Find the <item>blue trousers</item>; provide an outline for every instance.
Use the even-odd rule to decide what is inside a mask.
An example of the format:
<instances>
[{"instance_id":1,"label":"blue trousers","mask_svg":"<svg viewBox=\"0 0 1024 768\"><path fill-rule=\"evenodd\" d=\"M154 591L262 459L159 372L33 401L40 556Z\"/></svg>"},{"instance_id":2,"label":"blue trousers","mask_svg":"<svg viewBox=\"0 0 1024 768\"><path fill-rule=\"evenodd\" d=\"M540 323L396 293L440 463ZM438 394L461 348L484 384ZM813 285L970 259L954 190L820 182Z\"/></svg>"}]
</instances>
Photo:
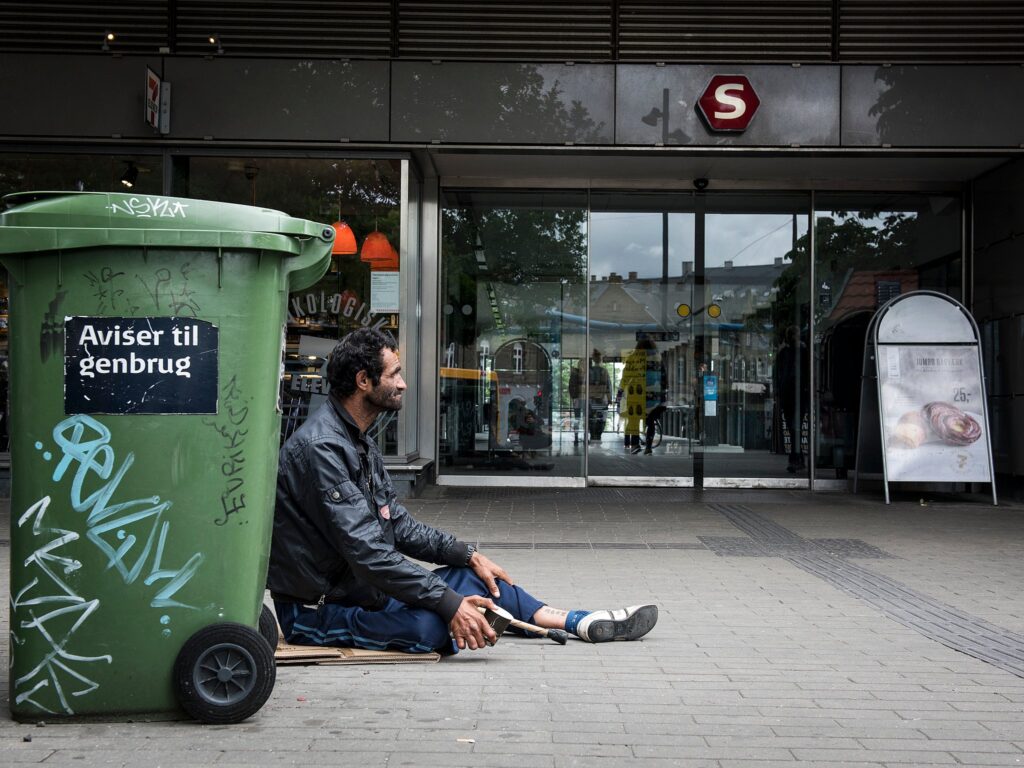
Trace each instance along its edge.
<instances>
[{"instance_id":1,"label":"blue trousers","mask_svg":"<svg viewBox=\"0 0 1024 768\"><path fill-rule=\"evenodd\" d=\"M289 644L303 645L356 647L371 650L391 649L417 653L439 651L447 654L458 651L449 633L449 627L439 615L427 609L415 608L391 598L385 608L375 611L329 603L319 606L275 601L276 614L284 637ZM533 616L544 604L519 587L498 581L500 597L495 599L470 567L444 567L435 571L454 591L465 596L487 596L517 619L530 622Z\"/></svg>"}]
</instances>

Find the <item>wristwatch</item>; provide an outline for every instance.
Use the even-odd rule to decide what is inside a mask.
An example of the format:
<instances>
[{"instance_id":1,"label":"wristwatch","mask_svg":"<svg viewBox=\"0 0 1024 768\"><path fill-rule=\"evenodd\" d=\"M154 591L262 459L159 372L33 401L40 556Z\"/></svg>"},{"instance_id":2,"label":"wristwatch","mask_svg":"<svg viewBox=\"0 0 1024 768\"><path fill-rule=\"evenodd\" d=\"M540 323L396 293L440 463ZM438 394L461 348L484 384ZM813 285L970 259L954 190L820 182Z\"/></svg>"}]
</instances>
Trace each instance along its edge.
<instances>
[{"instance_id":1,"label":"wristwatch","mask_svg":"<svg viewBox=\"0 0 1024 768\"><path fill-rule=\"evenodd\" d=\"M467 545L467 555L465 561L465 566L469 566L473 556L477 551L476 547L473 544Z\"/></svg>"}]
</instances>

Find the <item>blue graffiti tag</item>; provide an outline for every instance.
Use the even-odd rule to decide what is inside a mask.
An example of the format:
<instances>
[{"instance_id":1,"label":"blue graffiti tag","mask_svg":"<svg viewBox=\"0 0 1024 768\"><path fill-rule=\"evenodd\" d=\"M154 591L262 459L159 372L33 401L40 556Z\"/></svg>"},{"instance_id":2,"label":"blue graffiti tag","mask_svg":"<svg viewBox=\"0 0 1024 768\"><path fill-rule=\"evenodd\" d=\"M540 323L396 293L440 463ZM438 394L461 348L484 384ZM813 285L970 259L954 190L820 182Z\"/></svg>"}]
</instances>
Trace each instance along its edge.
<instances>
[{"instance_id":1,"label":"blue graffiti tag","mask_svg":"<svg viewBox=\"0 0 1024 768\"><path fill-rule=\"evenodd\" d=\"M116 457L113 448L109 445L111 434L107 426L87 415L74 415L57 424L52 437L64 454L53 472L53 481L58 482L74 467L70 498L73 510L87 514L88 538L106 555L109 569L115 569L127 584L134 583L149 566L143 583L148 586L162 580L167 581L150 602L152 607L194 607L173 599L176 593L190 581L205 558L201 553L194 553L183 566L176 569L163 567L163 552L171 522L161 519L173 502L160 500L159 496L145 497L114 504L109 503L121 481L134 462L134 453L129 453L115 471ZM93 474L105 483L84 498L86 482ZM144 533L140 536L126 532L125 527L133 525L143 528ZM105 537L113 531L112 541Z\"/></svg>"}]
</instances>

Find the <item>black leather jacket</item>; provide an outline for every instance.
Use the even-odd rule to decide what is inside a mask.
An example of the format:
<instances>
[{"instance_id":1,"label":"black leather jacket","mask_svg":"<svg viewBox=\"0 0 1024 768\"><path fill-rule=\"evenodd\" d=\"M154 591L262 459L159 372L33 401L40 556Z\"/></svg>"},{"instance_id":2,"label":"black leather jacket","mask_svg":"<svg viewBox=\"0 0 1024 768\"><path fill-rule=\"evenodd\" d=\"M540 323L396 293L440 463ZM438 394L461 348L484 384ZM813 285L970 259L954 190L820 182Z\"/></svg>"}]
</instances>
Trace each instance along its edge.
<instances>
[{"instance_id":1,"label":"black leather jacket","mask_svg":"<svg viewBox=\"0 0 1024 768\"><path fill-rule=\"evenodd\" d=\"M465 566L469 551L467 545L449 534L415 520L398 500L376 443L368 441L342 406L332 396L285 443L280 452L268 585L275 599L304 603L331 602L371 609L381 609L389 596L409 605L433 610L449 623L463 599L440 578L404 556L443 565Z\"/></svg>"}]
</instances>

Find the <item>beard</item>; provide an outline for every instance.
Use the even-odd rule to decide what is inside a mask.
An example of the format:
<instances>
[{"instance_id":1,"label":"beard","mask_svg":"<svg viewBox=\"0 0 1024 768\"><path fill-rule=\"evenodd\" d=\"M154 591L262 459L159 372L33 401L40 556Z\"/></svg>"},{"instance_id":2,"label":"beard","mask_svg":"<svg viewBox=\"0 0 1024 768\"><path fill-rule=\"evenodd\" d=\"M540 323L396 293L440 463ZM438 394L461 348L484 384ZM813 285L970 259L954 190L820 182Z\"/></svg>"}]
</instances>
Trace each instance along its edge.
<instances>
[{"instance_id":1,"label":"beard","mask_svg":"<svg viewBox=\"0 0 1024 768\"><path fill-rule=\"evenodd\" d=\"M367 396L368 401L383 411L399 411L402 407L402 391L395 387L386 388L382 386L378 386L371 391Z\"/></svg>"}]
</instances>

